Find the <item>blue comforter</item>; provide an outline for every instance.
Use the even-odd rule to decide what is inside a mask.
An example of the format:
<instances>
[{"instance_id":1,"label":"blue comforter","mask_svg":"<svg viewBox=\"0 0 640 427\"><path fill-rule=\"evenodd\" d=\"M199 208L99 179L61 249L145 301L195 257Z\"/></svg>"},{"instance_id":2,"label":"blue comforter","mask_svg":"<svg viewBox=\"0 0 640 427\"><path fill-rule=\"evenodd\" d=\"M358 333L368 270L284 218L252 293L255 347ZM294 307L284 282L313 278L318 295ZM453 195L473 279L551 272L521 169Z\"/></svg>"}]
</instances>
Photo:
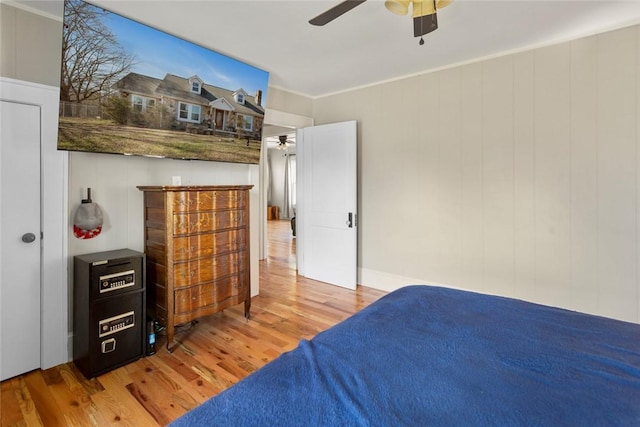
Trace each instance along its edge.
<instances>
[{"instance_id":1,"label":"blue comforter","mask_svg":"<svg viewBox=\"0 0 640 427\"><path fill-rule=\"evenodd\" d=\"M553 426L640 425L640 325L510 299L430 286L408 286L387 295L355 315L286 353L233 386L177 419L172 426L410 426L475 426L522 425Z\"/></svg>"}]
</instances>

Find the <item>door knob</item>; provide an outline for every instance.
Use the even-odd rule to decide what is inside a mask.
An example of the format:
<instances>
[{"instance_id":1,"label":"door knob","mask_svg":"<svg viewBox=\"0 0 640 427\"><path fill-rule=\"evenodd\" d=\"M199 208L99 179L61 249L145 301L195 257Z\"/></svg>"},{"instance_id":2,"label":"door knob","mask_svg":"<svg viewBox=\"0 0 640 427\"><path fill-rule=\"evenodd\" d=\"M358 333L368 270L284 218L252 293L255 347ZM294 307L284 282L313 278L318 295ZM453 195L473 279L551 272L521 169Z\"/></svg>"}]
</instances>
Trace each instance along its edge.
<instances>
[{"instance_id":1,"label":"door knob","mask_svg":"<svg viewBox=\"0 0 640 427\"><path fill-rule=\"evenodd\" d=\"M24 233L26 234L22 235L22 241L26 243L31 243L35 241L36 239L36 238L35 234L31 233Z\"/></svg>"}]
</instances>

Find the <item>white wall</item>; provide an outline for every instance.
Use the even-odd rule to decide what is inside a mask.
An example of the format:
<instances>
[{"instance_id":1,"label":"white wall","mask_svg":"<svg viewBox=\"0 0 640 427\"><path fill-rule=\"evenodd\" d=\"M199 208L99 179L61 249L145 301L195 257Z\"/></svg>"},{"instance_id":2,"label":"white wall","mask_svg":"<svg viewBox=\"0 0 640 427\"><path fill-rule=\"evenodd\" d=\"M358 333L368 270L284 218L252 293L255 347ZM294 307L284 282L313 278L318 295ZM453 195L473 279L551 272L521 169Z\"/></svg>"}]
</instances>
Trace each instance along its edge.
<instances>
[{"instance_id":1,"label":"white wall","mask_svg":"<svg viewBox=\"0 0 640 427\"><path fill-rule=\"evenodd\" d=\"M359 284L392 290L408 283L424 282L514 297L640 323L640 288L638 275L640 251L640 163L638 127L640 115L640 27L636 26L592 37L466 65L315 100L313 113L317 124L356 119L359 125Z\"/></svg>"},{"instance_id":2,"label":"white wall","mask_svg":"<svg viewBox=\"0 0 640 427\"><path fill-rule=\"evenodd\" d=\"M24 81L33 82L55 87L59 87L60 81L60 73L62 33L62 24L61 19L52 19L10 6L0 1L0 76ZM63 2L59 0L58 6L62 17Z\"/></svg>"},{"instance_id":3,"label":"white wall","mask_svg":"<svg viewBox=\"0 0 640 427\"><path fill-rule=\"evenodd\" d=\"M269 86L266 100L267 110L265 116L265 123L290 127L310 126L309 125L313 110L313 103L312 99L277 87Z\"/></svg>"}]
</instances>

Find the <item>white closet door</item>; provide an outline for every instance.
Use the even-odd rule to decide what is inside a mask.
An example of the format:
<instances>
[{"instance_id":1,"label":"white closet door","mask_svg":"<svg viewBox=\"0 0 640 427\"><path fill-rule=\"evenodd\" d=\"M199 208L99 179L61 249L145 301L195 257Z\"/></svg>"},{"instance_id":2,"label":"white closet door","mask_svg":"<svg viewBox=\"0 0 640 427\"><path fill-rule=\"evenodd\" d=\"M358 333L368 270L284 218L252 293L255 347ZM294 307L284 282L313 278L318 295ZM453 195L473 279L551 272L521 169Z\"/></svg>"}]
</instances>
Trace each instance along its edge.
<instances>
[{"instance_id":1,"label":"white closet door","mask_svg":"<svg viewBox=\"0 0 640 427\"><path fill-rule=\"evenodd\" d=\"M41 106L2 100L0 106L0 242L0 381L40 367L41 319L41 241L40 170Z\"/></svg>"}]
</instances>

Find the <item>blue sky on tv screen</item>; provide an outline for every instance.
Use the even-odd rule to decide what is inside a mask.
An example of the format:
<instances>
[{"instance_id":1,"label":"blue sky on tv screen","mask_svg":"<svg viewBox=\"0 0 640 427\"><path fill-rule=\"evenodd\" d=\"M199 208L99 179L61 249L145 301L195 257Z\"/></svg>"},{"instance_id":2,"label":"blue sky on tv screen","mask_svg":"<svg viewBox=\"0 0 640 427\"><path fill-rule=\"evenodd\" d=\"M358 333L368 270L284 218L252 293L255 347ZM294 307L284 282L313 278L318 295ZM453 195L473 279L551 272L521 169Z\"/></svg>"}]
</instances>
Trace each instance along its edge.
<instances>
[{"instance_id":1,"label":"blue sky on tv screen","mask_svg":"<svg viewBox=\"0 0 640 427\"><path fill-rule=\"evenodd\" d=\"M266 98L269 77L268 72L174 36L108 11L102 22L110 28L126 51L135 56L135 63L131 71L141 74L161 79L168 73L187 78L197 74L207 84L234 91L241 88L245 90L249 95L254 95L258 89L263 91L263 106Z\"/></svg>"}]
</instances>

